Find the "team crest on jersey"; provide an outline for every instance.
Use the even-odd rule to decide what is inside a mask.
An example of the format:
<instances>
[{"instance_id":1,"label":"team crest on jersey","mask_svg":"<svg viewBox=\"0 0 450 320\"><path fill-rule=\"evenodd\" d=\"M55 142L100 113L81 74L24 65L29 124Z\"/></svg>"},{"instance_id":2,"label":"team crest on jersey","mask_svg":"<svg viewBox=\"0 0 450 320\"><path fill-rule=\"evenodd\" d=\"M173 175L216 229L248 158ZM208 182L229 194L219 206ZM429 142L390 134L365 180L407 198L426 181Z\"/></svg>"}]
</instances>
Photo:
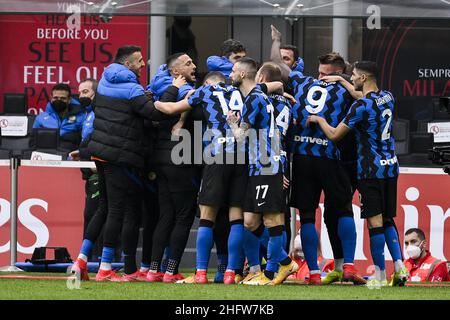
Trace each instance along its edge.
<instances>
[{"instance_id":1,"label":"team crest on jersey","mask_svg":"<svg viewBox=\"0 0 450 320\"><path fill-rule=\"evenodd\" d=\"M70 123L74 123L76 120L76 116L71 116L68 118L68 122Z\"/></svg>"}]
</instances>

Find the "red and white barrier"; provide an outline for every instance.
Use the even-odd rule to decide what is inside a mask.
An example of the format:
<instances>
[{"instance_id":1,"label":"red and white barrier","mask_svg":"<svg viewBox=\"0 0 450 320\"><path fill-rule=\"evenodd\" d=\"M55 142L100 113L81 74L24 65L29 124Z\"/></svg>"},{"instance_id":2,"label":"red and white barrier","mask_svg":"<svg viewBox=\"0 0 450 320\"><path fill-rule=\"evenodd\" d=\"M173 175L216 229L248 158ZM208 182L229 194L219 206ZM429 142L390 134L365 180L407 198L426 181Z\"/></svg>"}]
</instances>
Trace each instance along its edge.
<instances>
[{"instance_id":1,"label":"red and white barrier","mask_svg":"<svg viewBox=\"0 0 450 320\"><path fill-rule=\"evenodd\" d=\"M18 187L18 252L17 261L23 261L30 257L35 247L42 246L66 246L73 257L78 253L82 238L84 201L84 182L81 178L80 166L94 166L91 162L42 161L22 161L19 172ZM400 234L400 240L403 244L403 234L408 228L417 227L424 229L432 255L443 260L450 260L450 177L440 169L402 168L398 184L398 202L396 223ZM9 249L10 191L8 162L0 162L0 252L0 265L6 265L9 260ZM353 207L356 219L357 235L356 265L363 275L372 263L367 228L364 220L360 219L359 201L357 192L353 200ZM321 232L322 251L325 257L332 257L331 248L323 221L318 220L317 227ZM386 260L392 259L386 249ZM392 268L392 264L388 263L388 273ZM317 213L324 209L322 203Z\"/></svg>"}]
</instances>

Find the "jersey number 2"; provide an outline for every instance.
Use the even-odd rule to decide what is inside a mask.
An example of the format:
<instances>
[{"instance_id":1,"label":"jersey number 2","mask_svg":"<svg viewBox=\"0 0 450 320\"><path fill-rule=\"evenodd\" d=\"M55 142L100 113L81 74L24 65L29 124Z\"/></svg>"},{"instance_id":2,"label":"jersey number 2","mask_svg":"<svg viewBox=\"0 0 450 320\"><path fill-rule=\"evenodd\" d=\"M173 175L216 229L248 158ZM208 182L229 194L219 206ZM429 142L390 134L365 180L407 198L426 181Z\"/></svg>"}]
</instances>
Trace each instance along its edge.
<instances>
[{"instance_id":1,"label":"jersey number 2","mask_svg":"<svg viewBox=\"0 0 450 320\"><path fill-rule=\"evenodd\" d=\"M385 118L387 117L386 124L383 130L382 135L382 140L386 140L390 138L390 126L392 119L392 111L389 109L385 109L382 114L382 117Z\"/></svg>"}]
</instances>

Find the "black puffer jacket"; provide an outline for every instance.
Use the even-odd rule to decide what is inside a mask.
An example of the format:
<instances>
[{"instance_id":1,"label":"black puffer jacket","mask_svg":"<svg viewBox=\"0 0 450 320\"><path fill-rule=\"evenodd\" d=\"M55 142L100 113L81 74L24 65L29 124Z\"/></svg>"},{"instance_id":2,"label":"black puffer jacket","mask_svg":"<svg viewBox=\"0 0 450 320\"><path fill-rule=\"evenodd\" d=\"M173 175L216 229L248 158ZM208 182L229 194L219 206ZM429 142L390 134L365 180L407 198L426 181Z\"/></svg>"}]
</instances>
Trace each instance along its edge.
<instances>
[{"instance_id":1,"label":"black puffer jacket","mask_svg":"<svg viewBox=\"0 0 450 320\"><path fill-rule=\"evenodd\" d=\"M114 63L106 68L100 81L94 101L95 111L94 129L89 142L88 149L91 155L95 157L115 164L129 167L144 168L144 118L157 121L169 118L162 113L156 110L152 102L145 94L144 89L138 82L136 75L130 70L123 65Z\"/></svg>"}]
</instances>

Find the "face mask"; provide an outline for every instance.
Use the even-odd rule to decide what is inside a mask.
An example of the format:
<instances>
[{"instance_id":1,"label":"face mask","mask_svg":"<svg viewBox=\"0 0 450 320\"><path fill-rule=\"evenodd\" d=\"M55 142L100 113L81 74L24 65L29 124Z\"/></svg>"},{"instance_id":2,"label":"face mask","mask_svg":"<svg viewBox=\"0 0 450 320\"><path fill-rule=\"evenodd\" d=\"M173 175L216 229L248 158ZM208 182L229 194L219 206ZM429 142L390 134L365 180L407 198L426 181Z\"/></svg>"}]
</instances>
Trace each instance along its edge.
<instances>
[{"instance_id":1,"label":"face mask","mask_svg":"<svg viewBox=\"0 0 450 320\"><path fill-rule=\"evenodd\" d=\"M68 105L68 104L63 101L59 100L56 100L51 103L52 107L53 108L55 112L60 113L67 109Z\"/></svg>"},{"instance_id":2,"label":"face mask","mask_svg":"<svg viewBox=\"0 0 450 320\"><path fill-rule=\"evenodd\" d=\"M420 247L421 243L422 245L422 241L419 245L420 246L413 245L411 245L407 246L406 250L409 257L413 259L415 259L419 258L422 252L422 250Z\"/></svg>"},{"instance_id":3,"label":"face mask","mask_svg":"<svg viewBox=\"0 0 450 320\"><path fill-rule=\"evenodd\" d=\"M79 101L82 107L85 108L91 105L92 103L92 99L88 97L82 97L78 99L80 100Z\"/></svg>"}]
</instances>

